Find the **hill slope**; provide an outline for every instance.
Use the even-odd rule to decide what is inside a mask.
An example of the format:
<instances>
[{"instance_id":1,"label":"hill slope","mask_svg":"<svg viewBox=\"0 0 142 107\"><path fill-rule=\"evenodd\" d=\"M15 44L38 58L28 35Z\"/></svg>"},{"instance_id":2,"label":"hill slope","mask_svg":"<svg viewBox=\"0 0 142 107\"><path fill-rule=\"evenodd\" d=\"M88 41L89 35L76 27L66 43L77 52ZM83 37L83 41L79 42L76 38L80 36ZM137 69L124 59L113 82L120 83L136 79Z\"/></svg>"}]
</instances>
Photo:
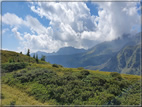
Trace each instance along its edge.
<instances>
[{"instance_id":1,"label":"hill slope","mask_svg":"<svg viewBox=\"0 0 142 107\"><path fill-rule=\"evenodd\" d=\"M12 104L19 105L26 105L24 106L28 105L26 106L31 105L48 105L48 103L42 103L34 99L36 98L33 97L28 95L27 93L23 92L17 88L8 86L9 85L4 84L3 83L1 87L2 89L2 94L3 92L2 97L3 95L2 105L8 105L14 103Z\"/></svg>"},{"instance_id":2,"label":"hill slope","mask_svg":"<svg viewBox=\"0 0 142 107\"><path fill-rule=\"evenodd\" d=\"M2 64L2 69L4 65L8 66L7 68L6 66L2 72L2 84L3 86L14 87L17 92L18 94L19 92L20 91L26 93L26 95L24 94L20 94L21 96L21 101L23 101L27 95L32 97L39 102L43 104L60 105L103 105L111 101L112 101L123 92L140 80L140 76L130 75L121 75L118 73L103 72L83 69L84 68L65 68L56 64L42 63L32 63L27 61L28 65L23 68L18 68L17 70L17 63L21 64L19 63L21 62L12 62L12 63L16 68L9 72L5 72L3 71L9 70L9 64L10 66L12 64L7 62L3 63ZM8 90L6 87L2 87L2 90L6 90L1 92L3 97L2 99L3 105L6 105L7 98ZM136 97L137 98L132 101L138 100L140 95L139 91L135 92L131 92L131 96L132 95ZM121 97L119 103L113 102L113 105L119 105L123 104L123 101L124 97ZM130 103L132 99L129 95L128 93L127 98L127 102L125 102L125 106L126 105ZM15 96L11 95L11 97L8 101L15 101ZM133 105L139 105L141 101L138 101L133 103ZM140 90L140 84L137 84L137 90ZM15 93L12 87L11 91L11 93ZM22 58L26 58L26 56L22 54ZM16 103L14 104L19 104L17 99ZM6 58L12 57L9 55L7 55L8 57ZM8 54L12 53L8 51L7 51Z\"/></svg>"},{"instance_id":3,"label":"hill slope","mask_svg":"<svg viewBox=\"0 0 142 107\"><path fill-rule=\"evenodd\" d=\"M23 54L19 54L19 53L13 51L1 50L1 63L6 63L10 61L19 62L25 62L32 63L36 63L36 60L33 58ZM45 63L47 62L41 61L39 59L39 63Z\"/></svg>"}]
</instances>

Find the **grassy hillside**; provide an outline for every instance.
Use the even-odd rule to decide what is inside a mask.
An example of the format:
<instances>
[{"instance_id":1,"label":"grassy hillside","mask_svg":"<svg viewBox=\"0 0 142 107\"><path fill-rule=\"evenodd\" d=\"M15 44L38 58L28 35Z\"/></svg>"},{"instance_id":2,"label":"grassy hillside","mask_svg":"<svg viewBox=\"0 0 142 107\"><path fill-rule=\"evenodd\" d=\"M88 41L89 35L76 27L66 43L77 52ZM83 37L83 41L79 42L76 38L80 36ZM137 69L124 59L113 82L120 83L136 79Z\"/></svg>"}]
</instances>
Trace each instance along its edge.
<instances>
[{"instance_id":1,"label":"grassy hillside","mask_svg":"<svg viewBox=\"0 0 142 107\"><path fill-rule=\"evenodd\" d=\"M10 105L14 104L19 105L71 105L111 105L140 105L140 76L115 73L95 71L96 70L87 70L83 68L65 68L60 65L39 61L39 63L36 63L33 58L29 58L31 59L30 64L26 55L22 55L14 52L6 51L2 51L2 58L5 58L5 61L2 61L2 105ZM23 62L15 62L9 63L7 59L11 58L15 58L15 56L10 56L13 54L20 56ZM123 99L127 97L127 101L124 102ZM131 97L135 95L136 99ZM134 104L130 103L132 99ZM120 96L124 92L126 96L124 94ZM132 87L137 87L136 89ZM128 90L131 89L131 91Z\"/></svg>"},{"instance_id":2,"label":"grassy hillside","mask_svg":"<svg viewBox=\"0 0 142 107\"><path fill-rule=\"evenodd\" d=\"M10 60L14 60L14 62L25 62L32 63L36 63L36 60L33 58L23 54L20 54L16 52L4 50L2 50L1 53L1 63L6 63L10 61ZM39 61L39 63L45 63L47 62Z\"/></svg>"},{"instance_id":3,"label":"grassy hillside","mask_svg":"<svg viewBox=\"0 0 142 107\"><path fill-rule=\"evenodd\" d=\"M4 84L3 83L1 87L2 89L2 94L3 98L2 101L2 105L9 105L13 103L13 104L18 105L48 105L48 103L42 103L34 99L34 97L30 96L26 93L22 91L17 88L8 86L9 85Z\"/></svg>"}]
</instances>

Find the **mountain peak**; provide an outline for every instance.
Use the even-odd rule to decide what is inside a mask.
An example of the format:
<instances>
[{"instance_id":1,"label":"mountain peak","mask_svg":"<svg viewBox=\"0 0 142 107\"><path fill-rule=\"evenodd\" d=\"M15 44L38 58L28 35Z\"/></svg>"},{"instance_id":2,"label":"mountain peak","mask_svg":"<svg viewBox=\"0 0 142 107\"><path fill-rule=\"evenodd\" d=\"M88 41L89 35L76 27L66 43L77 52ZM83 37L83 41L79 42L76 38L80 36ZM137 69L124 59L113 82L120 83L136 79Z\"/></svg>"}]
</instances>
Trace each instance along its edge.
<instances>
[{"instance_id":1,"label":"mountain peak","mask_svg":"<svg viewBox=\"0 0 142 107\"><path fill-rule=\"evenodd\" d=\"M61 55L66 55L75 54L82 53L86 51L85 49L78 49L71 46L67 47L64 47L59 49L56 53L56 54Z\"/></svg>"}]
</instances>

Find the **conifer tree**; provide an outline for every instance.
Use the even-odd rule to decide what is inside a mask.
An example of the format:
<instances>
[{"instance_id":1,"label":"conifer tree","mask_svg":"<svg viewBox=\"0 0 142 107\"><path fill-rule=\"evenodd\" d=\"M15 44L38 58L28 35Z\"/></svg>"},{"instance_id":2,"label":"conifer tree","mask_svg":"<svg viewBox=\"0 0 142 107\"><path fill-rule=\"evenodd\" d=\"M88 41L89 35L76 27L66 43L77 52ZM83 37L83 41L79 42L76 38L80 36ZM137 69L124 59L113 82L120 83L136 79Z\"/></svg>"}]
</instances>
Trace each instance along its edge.
<instances>
[{"instance_id":1,"label":"conifer tree","mask_svg":"<svg viewBox=\"0 0 142 107\"><path fill-rule=\"evenodd\" d=\"M36 61L38 64L38 54L36 54Z\"/></svg>"},{"instance_id":2,"label":"conifer tree","mask_svg":"<svg viewBox=\"0 0 142 107\"><path fill-rule=\"evenodd\" d=\"M35 58L35 53L33 56L34 60Z\"/></svg>"},{"instance_id":3,"label":"conifer tree","mask_svg":"<svg viewBox=\"0 0 142 107\"><path fill-rule=\"evenodd\" d=\"M27 56L30 56L30 49L28 49Z\"/></svg>"},{"instance_id":4,"label":"conifer tree","mask_svg":"<svg viewBox=\"0 0 142 107\"><path fill-rule=\"evenodd\" d=\"M45 57L46 56L42 55L41 61L45 61Z\"/></svg>"}]
</instances>

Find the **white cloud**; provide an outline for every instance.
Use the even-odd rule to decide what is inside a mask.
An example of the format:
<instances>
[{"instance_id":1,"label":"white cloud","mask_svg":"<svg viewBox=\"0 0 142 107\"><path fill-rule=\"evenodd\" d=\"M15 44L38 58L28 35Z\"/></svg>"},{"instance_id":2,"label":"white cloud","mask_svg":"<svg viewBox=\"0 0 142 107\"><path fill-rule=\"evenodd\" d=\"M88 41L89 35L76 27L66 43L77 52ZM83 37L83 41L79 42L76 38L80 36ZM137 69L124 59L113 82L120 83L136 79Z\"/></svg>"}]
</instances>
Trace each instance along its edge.
<instances>
[{"instance_id":1,"label":"white cloud","mask_svg":"<svg viewBox=\"0 0 142 107\"><path fill-rule=\"evenodd\" d=\"M36 13L42 18L42 17L46 17L49 21L50 19L50 25L52 29L53 33L52 34L48 34L55 40L57 40L65 43L63 43L64 45L62 46L70 46L70 45L78 48L82 48L84 47L81 38L81 34L85 31L95 31L96 28L95 23L95 17L93 16L91 16L90 11L86 4L82 2L69 2L71 3L65 2L39 2L31 5L31 10ZM94 45L93 43L92 45Z\"/></svg>"},{"instance_id":2,"label":"white cloud","mask_svg":"<svg viewBox=\"0 0 142 107\"><path fill-rule=\"evenodd\" d=\"M13 27L16 27L18 30L19 26L25 26L30 28L30 30L39 34L43 34L48 33L46 31L47 29L35 18L31 16L30 15L26 16L25 20L12 13L7 13L3 15L2 18L2 23L9 25Z\"/></svg>"},{"instance_id":3,"label":"white cloud","mask_svg":"<svg viewBox=\"0 0 142 107\"><path fill-rule=\"evenodd\" d=\"M92 16L91 17L89 8L87 7L85 3L81 2L73 2L69 3L61 2L56 3L50 2L47 3L43 2L39 2L31 6L31 10L36 13L42 17L40 18L45 17L49 20L50 20L50 24L52 27L54 33L52 35L56 40L60 40L64 42L67 42L66 45L71 45L75 47L79 47L88 48L92 46L97 42L108 41L115 39L122 36L124 34L133 33L132 27L140 23L140 17L137 13L136 4L136 2L100 2L96 4L100 6L99 7L98 16ZM86 42L88 43L89 40L92 44L93 45L87 44L82 42ZM93 39L94 43L92 41Z\"/></svg>"},{"instance_id":4,"label":"white cloud","mask_svg":"<svg viewBox=\"0 0 142 107\"><path fill-rule=\"evenodd\" d=\"M18 32L16 27L12 29L12 31L17 39L22 40L24 39L22 38L20 32Z\"/></svg>"},{"instance_id":5,"label":"white cloud","mask_svg":"<svg viewBox=\"0 0 142 107\"><path fill-rule=\"evenodd\" d=\"M2 35L8 31L10 30L7 28L4 29L2 29Z\"/></svg>"},{"instance_id":6,"label":"white cloud","mask_svg":"<svg viewBox=\"0 0 142 107\"><path fill-rule=\"evenodd\" d=\"M140 17L137 12L136 6L136 2L106 2L102 3L96 3L99 5L100 9L98 12L99 16L97 19L98 23L96 34L101 33L101 35L99 36L106 38L105 40L112 40L118 37L120 37L124 34L132 34L133 32L132 28L133 28L134 25L139 25L140 27Z\"/></svg>"},{"instance_id":7,"label":"white cloud","mask_svg":"<svg viewBox=\"0 0 142 107\"><path fill-rule=\"evenodd\" d=\"M50 36L42 34L37 36L36 35L32 35L28 33L27 32L24 36L25 41L23 43L22 41L22 45L27 49L29 48L34 52L41 50L41 51L52 52L56 50L58 50L59 47L62 47L63 44L64 46L63 42L57 40L53 40Z\"/></svg>"},{"instance_id":8,"label":"white cloud","mask_svg":"<svg viewBox=\"0 0 142 107\"><path fill-rule=\"evenodd\" d=\"M49 27L46 27L41 24L40 21L33 17L29 15L24 18L26 19L23 19L15 15L16 14L6 13L2 18L4 18L3 23L13 26L13 30L19 39L22 40L21 44L23 48L18 47L20 48L18 49L26 49L30 48L33 52L40 50L40 51L51 52L56 51L60 48L66 46L72 46L78 48L84 48L86 49L91 47L100 42L105 41L109 41L121 36L124 34L132 33L135 32L133 28L133 26L141 24L140 23L140 17L137 12L136 3L134 2L104 2L94 3L99 6L98 15L98 16L91 15L90 10L84 2L34 2L32 3L31 4L31 10L36 13L41 17L41 20L44 16L48 21L49 19L50 23ZM27 33L21 34L25 36L22 39L20 32L16 31L18 30L18 26L22 26L23 25L27 27L31 30L31 33ZM12 18L13 20L10 19Z\"/></svg>"},{"instance_id":9,"label":"white cloud","mask_svg":"<svg viewBox=\"0 0 142 107\"><path fill-rule=\"evenodd\" d=\"M17 15L9 13L7 13L3 15L2 18L2 23L3 23L13 26L17 26L21 24L23 24L23 22L22 18L18 17Z\"/></svg>"},{"instance_id":10,"label":"white cloud","mask_svg":"<svg viewBox=\"0 0 142 107\"><path fill-rule=\"evenodd\" d=\"M35 18L31 16L26 16L26 18L25 25L29 27L30 27L31 31L35 32L39 34L46 34L47 30L46 32L47 29Z\"/></svg>"}]
</instances>

